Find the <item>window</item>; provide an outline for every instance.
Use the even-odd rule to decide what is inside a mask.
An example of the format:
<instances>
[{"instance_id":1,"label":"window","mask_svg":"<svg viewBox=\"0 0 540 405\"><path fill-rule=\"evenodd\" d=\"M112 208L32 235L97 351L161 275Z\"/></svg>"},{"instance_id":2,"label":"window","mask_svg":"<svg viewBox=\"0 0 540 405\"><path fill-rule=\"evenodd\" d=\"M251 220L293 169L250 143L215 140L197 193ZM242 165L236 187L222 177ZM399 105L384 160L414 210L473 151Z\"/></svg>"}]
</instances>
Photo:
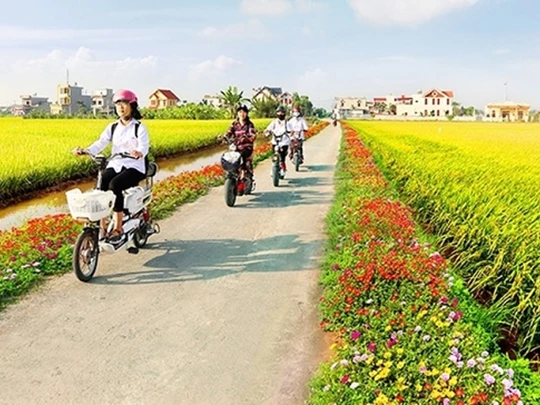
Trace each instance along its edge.
<instances>
[{"instance_id":1,"label":"window","mask_svg":"<svg viewBox=\"0 0 540 405\"><path fill-rule=\"evenodd\" d=\"M433 97L432 101L432 105L435 105L435 100Z\"/></svg>"},{"instance_id":2,"label":"window","mask_svg":"<svg viewBox=\"0 0 540 405\"><path fill-rule=\"evenodd\" d=\"M440 98L438 98L437 101L437 105L440 105Z\"/></svg>"},{"instance_id":3,"label":"window","mask_svg":"<svg viewBox=\"0 0 540 405\"><path fill-rule=\"evenodd\" d=\"M99 106L103 105L103 101L102 100L98 100L98 105L101 105Z\"/></svg>"},{"instance_id":4,"label":"window","mask_svg":"<svg viewBox=\"0 0 540 405\"><path fill-rule=\"evenodd\" d=\"M437 110L436 113L437 116L440 116L440 110Z\"/></svg>"},{"instance_id":5,"label":"window","mask_svg":"<svg viewBox=\"0 0 540 405\"><path fill-rule=\"evenodd\" d=\"M425 110L424 112L424 116L428 116L428 110Z\"/></svg>"},{"instance_id":6,"label":"window","mask_svg":"<svg viewBox=\"0 0 540 405\"><path fill-rule=\"evenodd\" d=\"M152 100L151 101L151 105L154 106L156 105L156 100L154 99Z\"/></svg>"},{"instance_id":7,"label":"window","mask_svg":"<svg viewBox=\"0 0 540 405\"><path fill-rule=\"evenodd\" d=\"M447 105L450 105L450 98L447 98Z\"/></svg>"},{"instance_id":8,"label":"window","mask_svg":"<svg viewBox=\"0 0 540 405\"><path fill-rule=\"evenodd\" d=\"M428 100L426 97L425 101L425 105L428 105ZM427 111L427 110L426 109L426 111Z\"/></svg>"}]
</instances>

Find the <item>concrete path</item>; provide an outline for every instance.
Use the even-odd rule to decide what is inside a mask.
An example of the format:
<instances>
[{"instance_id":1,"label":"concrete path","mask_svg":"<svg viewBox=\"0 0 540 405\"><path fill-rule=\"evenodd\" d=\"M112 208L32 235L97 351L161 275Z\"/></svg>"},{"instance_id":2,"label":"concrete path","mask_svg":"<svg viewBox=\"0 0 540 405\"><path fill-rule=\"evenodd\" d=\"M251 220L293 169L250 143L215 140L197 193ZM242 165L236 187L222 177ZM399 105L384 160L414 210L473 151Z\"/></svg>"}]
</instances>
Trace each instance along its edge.
<instances>
[{"instance_id":1,"label":"concrete path","mask_svg":"<svg viewBox=\"0 0 540 405\"><path fill-rule=\"evenodd\" d=\"M253 196L239 198L235 208L225 207L222 187L214 189L206 196L180 209L174 216L160 222L162 233L150 239L148 247L135 256L125 252L101 257L97 274L90 284L81 283L71 273L50 281L42 288L0 314L0 404L236 404L302 404L307 394L306 385L321 359L324 344L317 317L319 264L325 241L325 217L333 198L333 176L339 148L340 128L329 127L305 144L306 163L298 174L291 169L278 189L271 185L269 160L256 169L257 190Z\"/></svg>"}]
</instances>

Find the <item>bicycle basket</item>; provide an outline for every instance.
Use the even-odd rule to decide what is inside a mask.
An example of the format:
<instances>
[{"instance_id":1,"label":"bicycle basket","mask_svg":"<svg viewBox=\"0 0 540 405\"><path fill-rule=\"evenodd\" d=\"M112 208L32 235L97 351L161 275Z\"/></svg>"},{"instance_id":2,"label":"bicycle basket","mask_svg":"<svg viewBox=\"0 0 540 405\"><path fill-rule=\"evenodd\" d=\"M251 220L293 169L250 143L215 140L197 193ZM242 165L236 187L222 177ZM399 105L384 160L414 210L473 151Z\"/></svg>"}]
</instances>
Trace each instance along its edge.
<instances>
[{"instance_id":1,"label":"bicycle basket","mask_svg":"<svg viewBox=\"0 0 540 405\"><path fill-rule=\"evenodd\" d=\"M84 193L83 194L79 188L67 191L66 195L70 212L73 218L78 219L86 219L90 221L97 221L108 216L112 209L115 199L115 194L111 191L92 190Z\"/></svg>"},{"instance_id":2,"label":"bicycle basket","mask_svg":"<svg viewBox=\"0 0 540 405\"><path fill-rule=\"evenodd\" d=\"M228 172L234 172L238 170L240 166L241 160L241 155L239 152L233 151L228 151L223 154L221 158L221 164L224 170Z\"/></svg>"}]
</instances>

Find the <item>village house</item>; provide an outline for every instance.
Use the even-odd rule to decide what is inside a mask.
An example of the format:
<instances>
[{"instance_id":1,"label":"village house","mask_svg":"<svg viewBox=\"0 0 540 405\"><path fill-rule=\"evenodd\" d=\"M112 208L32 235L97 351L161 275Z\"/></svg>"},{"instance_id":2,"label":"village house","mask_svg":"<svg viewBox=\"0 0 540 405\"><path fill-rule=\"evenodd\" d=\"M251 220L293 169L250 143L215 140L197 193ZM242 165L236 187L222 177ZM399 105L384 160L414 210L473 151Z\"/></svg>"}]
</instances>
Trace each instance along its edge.
<instances>
[{"instance_id":1,"label":"village house","mask_svg":"<svg viewBox=\"0 0 540 405\"><path fill-rule=\"evenodd\" d=\"M221 97L216 95L204 95L202 102L203 104L210 105L214 106L216 108L221 108L223 105L223 101Z\"/></svg>"},{"instance_id":2,"label":"village house","mask_svg":"<svg viewBox=\"0 0 540 405\"><path fill-rule=\"evenodd\" d=\"M92 101L92 110L94 115L104 115L108 116L114 113L113 93L113 89L103 89L94 91L91 97Z\"/></svg>"},{"instance_id":3,"label":"village house","mask_svg":"<svg viewBox=\"0 0 540 405\"><path fill-rule=\"evenodd\" d=\"M66 84L59 84L57 87L57 102L51 105L50 110L52 114L65 114L69 115L79 113L85 113L86 111L91 109L91 102L92 104L91 96L83 94L83 87L79 86L75 83L74 85Z\"/></svg>"},{"instance_id":4,"label":"village house","mask_svg":"<svg viewBox=\"0 0 540 405\"><path fill-rule=\"evenodd\" d=\"M165 89L158 89L152 93L149 97L149 108L154 110L159 109L169 108L177 106L180 100L171 90Z\"/></svg>"},{"instance_id":5,"label":"village house","mask_svg":"<svg viewBox=\"0 0 540 405\"><path fill-rule=\"evenodd\" d=\"M373 98L374 106L375 113L383 113L401 116L428 117L445 117L452 114L452 104L454 100L454 92L450 90L432 89L426 92L419 91L412 95L407 96L405 95L397 96L391 95L384 97L377 97Z\"/></svg>"},{"instance_id":6,"label":"village house","mask_svg":"<svg viewBox=\"0 0 540 405\"><path fill-rule=\"evenodd\" d=\"M514 122L518 121L527 122L529 119L530 106L529 104L507 101L505 102L488 104L485 109L485 116L484 120L488 121L503 122Z\"/></svg>"},{"instance_id":7,"label":"village house","mask_svg":"<svg viewBox=\"0 0 540 405\"><path fill-rule=\"evenodd\" d=\"M16 116L24 116L32 111L37 110L49 113L51 104L48 99L48 97L42 97L35 95L21 95L20 98L21 101L19 105L13 105L11 108L11 113Z\"/></svg>"},{"instance_id":8,"label":"village house","mask_svg":"<svg viewBox=\"0 0 540 405\"><path fill-rule=\"evenodd\" d=\"M339 97L335 99L333 111L334 116L337 119L349 119L360 118L364 116L369 114L373 103L368 102L366 98L350 97Z\"/></svg>"},{"instance_id":9,"label":"village house","mask_svg":"<svg viewBox=\"0 0 540 405\"><path fill-rule=\"evenodd\" d=\"M288 106L292 106L293 100L292 94L288 92L284 92L281 87L271 87L266 86L262 87L253 89L253 93L252 100L256 101L264 99L264 98L277 100L281 105Z\"/></svg>"}]
</instances>

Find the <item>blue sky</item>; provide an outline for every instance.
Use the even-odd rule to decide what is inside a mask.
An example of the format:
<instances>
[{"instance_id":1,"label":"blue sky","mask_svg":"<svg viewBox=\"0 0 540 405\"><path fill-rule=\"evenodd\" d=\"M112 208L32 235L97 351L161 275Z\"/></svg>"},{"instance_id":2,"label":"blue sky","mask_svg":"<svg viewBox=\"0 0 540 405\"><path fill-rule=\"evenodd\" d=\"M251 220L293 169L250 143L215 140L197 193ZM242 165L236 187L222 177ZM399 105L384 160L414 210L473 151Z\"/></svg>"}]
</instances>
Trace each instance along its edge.
<instances>
[{"instance_id":1,"label":"blue sky","mask_svg":"<svg viewBox=\"0 0 540 405\"><path fill-rule=\"evenodd\" d=\"M97 0L90 2L25 0L2 5L0 16L0 105L12 104L21 94L36 93L55 99L56 85L66 79L66 68L70 69L70 82L77 82L89 91L105 87L134 89L144 101L156 87L170 88L183 99L199 101L205 93L215 93L229 85L237 85L250 97L253 87L265 85L276 86L309 95L316 105L330 107L334 96L364 96L369 98L389 94L406 94L435 87L454 90L458 101L481 108L488 102L503 101L505 97L504 83L508 82L509 99L528 103L540 109L540 95L536 84L540 67L540 2L532 0L276 0L174 1L170 0L117 2Z\"/></svg>"}]
</instances>

